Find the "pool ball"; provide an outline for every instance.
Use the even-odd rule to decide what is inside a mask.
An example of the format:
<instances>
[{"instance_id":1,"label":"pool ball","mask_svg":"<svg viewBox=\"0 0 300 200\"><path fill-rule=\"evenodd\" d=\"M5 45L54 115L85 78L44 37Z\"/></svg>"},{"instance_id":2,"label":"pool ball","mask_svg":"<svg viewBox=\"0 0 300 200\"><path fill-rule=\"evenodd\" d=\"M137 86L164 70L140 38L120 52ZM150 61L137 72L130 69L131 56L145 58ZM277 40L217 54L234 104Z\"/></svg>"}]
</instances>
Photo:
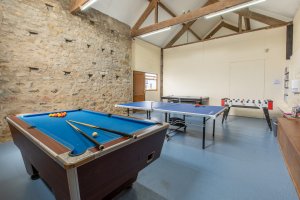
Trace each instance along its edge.
<instances>
[{"instance_id":1,"label":"pool ball","mask_svg":"<svg viewBox=\"0 0 300 200\"><path fill-rule=\"evenodd\" d=\"M98 135L98 133L97 132L93 132L92 135L93 137L97 137Z\"/></svg>"}]
</instances>

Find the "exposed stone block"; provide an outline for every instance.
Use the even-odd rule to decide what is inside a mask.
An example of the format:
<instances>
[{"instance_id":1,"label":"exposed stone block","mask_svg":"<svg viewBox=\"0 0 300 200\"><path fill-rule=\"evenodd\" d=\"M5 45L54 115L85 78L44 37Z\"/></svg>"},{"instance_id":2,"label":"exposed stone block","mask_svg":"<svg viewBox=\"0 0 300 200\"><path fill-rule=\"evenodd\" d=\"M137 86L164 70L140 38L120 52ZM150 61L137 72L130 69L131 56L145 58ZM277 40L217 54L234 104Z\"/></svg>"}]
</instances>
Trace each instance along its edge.
<instances>
[{"instance_id":1,"label":"exposed stone block","mask_svg":"<svg viewBox=\"0 0 300 200\"><path fill-rule=\"evenodd\" d=\"M45 5L48 11L52 11L54 6L50 4L46 3L45 4Z\"/></svg>"},{"instance_id":2,"label":"exposed stone block","mask_svg":"<svg viewBox=\"0 0 300 200\"><path fill-rule=\"evenodd\" d=\"M56 1L42 0L37 1L29 0L5 0L0 2L0 50L3 46L6 51L0 51L0 142L10 140L9 130L5 121L4 117L10 114L27 113L56 110L80 108L93 109L101 111L122 113L122 109L115 109L114 104L132 100L131 46L130 27L95 10L91 9L86 12L73 15L69 12L69 0Z\"/></svg>"}]
</instances>

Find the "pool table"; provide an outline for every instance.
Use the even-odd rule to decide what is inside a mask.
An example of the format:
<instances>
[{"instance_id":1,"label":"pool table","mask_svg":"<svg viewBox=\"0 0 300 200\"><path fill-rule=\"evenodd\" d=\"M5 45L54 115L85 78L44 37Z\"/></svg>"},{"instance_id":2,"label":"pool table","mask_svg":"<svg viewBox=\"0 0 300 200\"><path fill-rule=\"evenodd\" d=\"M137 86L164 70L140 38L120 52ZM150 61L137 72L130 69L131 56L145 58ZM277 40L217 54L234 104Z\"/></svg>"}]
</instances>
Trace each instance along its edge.
<instances>
[{"instance_id":1,"label":"pool table","mask_svg":"<svg viewBox=\"0 0 300 200\"><path fill-rule=\"evenodd\" d=\"M160 155L168 125L164 123L159 123L148 120L127 117L80 109L78 110L70 110L62 111L68 114L64 117L49 117L50 112L27 114L21 114L10 116L6 118L10 128L14 142L20 150L22 155L26 170L32 179L42 178L52 190L57 199L70 199L74 200L85 199L110 199L119 192L125 188L130 187L132 183L137 179L138 172L158 158ZM68 122L74 121L82 123L72 123L84 133L83 134L75 130ZM102 129L96 129L84 124L97 126ZM95 131L99 134L93 137ZM102 148L98 147L100 143ZM125 135L117 134L121 133Z\"/></svg>"}]
</instances>

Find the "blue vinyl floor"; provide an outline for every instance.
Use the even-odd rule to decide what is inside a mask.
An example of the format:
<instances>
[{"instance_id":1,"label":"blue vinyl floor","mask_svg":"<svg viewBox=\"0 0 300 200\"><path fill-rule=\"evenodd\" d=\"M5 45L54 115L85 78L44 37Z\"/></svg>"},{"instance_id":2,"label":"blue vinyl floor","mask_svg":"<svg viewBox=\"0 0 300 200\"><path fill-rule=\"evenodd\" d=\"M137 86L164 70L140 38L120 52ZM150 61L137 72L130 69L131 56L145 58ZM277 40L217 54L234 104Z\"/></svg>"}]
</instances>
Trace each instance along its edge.
<instances>
[{"instance_id":1,"label":"blue vinyl floor","mask_svg":"<svg viewBox=\"0 0 300 200\"><path fill-rule=\"evenodd\" d=\"M124 191L116 197L116 200L163 200L168 199L173 200L296 200L298 197L282 157L277 140L269 130L264 119L236 117L229 116L228 120L222 126L220 117L216 123L216 136L213 142L212 137L212 122L208 121L206 149L201 150L202 136L201 127L190 125L187 129L187 133L178 133L169 142L165 142L161 157L149 166L140 172L137 180L132 189ZM0 145L0 200L53 200L54 196L44 183L40 180L32 181L25 171L20 152L11 141ZM200 124L201 119L193 118L188 118L189 122ZM154 120L160 120L161 115L155 114Z\"/></svg>"}]
</instances>

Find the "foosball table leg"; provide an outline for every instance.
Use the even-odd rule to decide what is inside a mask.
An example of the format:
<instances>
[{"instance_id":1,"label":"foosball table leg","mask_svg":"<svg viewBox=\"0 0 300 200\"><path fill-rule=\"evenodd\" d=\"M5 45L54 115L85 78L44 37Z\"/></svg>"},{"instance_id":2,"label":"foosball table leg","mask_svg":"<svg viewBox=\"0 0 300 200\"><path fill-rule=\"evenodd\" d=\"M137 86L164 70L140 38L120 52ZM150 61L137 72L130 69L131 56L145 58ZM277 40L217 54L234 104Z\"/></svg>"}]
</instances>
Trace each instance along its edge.
<instances>
[{"instance_id":1,"label":"foosball table leg","mask_svg":"<svg viewBox=\"0 0 300 200\"><path fill-rule=\"evenodd\" d=\"M271 132L272 130L271 120L270 117L269 112L267 107L263 107L263 111L265 115L266 120L270 129Z\"/></svg>"},{"instance_id":2,"label":"foosball table leg","mask_svg":"<svg viewBox=\"0 0 300 200\"><path fill-rule=\"evenodd\" d=\"M225 122L223 121L228 119L227 118L229 111L230 107L227 107L223 114L222 120L222 124Z\"/></svg>"},{"instance_id":3,"label":"foosball table leg","mask_svg":"<svg viewBox=\"0 0 300 200\"><path fill-rule=\"evenodd\" d=\"M226 121L228 116L229 115L230 109L230 107L228 107L225 118Z\"/></svg>"}]
</instances>

